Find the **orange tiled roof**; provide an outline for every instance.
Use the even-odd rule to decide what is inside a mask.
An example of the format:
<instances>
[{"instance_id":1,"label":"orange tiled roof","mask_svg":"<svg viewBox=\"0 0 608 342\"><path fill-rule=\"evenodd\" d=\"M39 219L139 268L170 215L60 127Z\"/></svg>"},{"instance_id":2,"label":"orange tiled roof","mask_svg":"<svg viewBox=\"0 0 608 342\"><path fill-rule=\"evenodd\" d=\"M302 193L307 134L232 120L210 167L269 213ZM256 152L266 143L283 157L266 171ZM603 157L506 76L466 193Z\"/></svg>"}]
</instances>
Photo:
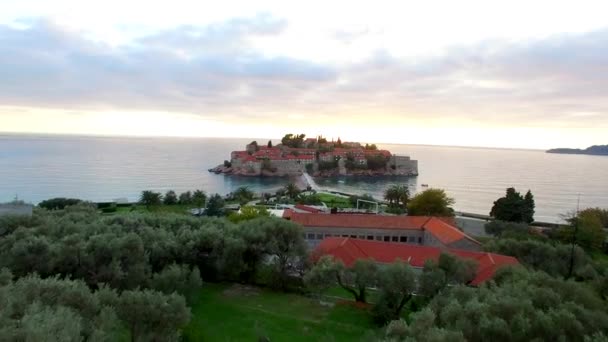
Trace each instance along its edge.
<instances>
[{"instance_id":1,"label":"orange tiled roof","mask_svg":"<svg viewBox=\"0 0 608 342\"><path fill-rule=\"evenodd\" d=\"M442 243L447 245L465 238L478 243L476 240L467 235L463 232L457 228L438 218L432 217L424 225L424 229L428 231L440 240Z\"/></svg>"},{"instance_id":2,"label":"orange tiled roof","mask_svg":"<svg viewBox=\"0 0 608 342\"><path fill-rule=\"evenodd\" d=\"M480 243L474 239L455 227L449 218L442 218L423 216L392 216L376 215L354 214L332 214L313 213L309 214L305 213L293 213L289 219L306 227L348 228L359 229L386 229L409 230L424 230L429 232L445 245L447 245L463 239L466 239L478 244Z\"/></svg>"},{"instance_id":3,"label":"orange tiled roof","mask_svg":"<svg viewBox=\"0 0 608 342\"><path fill-rule=\"evenodd\" d=\"M296 204L295 207L297 209L308 212L313 213L319 213L323 212L322 210L305 205L301 204Z\"/></svg>"},{"instance_id":4,"label":"orange tiled roof","mask_svg":"<svg viewBox=\"0 0 608 342\"><path fill-rule=\"evenodd\" d=\"M371 259L381 263L391 263L399 259L404 261L415 267L422 268L427 260L438 260L441 253L442 249L436 247L409 245L396 243L357 239L347 238L332 237L325 238L313 253L313 258L317 259L323 255L331 255L335 258L340 260L348 267L352 266L357 259ZM453 249L442 250L462 258L472 259L478 262L478 267L476 276L470 284L477 285L492 278L498 268L507 265L514 265L520 263L514 257L490 253L468 251Z\"/></svg>"},{"instance_id":5,"label":"orange tiled roof","mask_svg":"<svg viewBox=\"0 0 608 342\"><path fill-rule=\"evenodd\" d=\"M318 214L292 213L291 220L304 226L309 227L361 228L394 229L422 230L425 222L429 220L429 217L415 216L389 216L375 215L353 214Z\"/></svg>"}]
</instances>

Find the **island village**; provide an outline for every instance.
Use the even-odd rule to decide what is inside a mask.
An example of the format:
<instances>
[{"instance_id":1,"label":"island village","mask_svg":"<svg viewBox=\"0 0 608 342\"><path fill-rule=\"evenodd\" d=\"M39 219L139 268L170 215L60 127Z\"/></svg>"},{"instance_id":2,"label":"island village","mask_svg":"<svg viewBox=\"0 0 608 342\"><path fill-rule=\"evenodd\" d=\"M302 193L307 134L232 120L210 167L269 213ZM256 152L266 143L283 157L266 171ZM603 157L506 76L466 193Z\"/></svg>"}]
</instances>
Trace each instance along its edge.
<instances>
[{"instance_id":1,"label":"island village","mask_svg":"<svg viewBox=\"0 0 608 342\"><path fill-rule=\"evenodd\" d=\"M378 176L385 175L418 176L417 160L413 160L408 156L397 156L386 150L378 149L375 144L362 144L358 142L342 142L339 137L336 142L320 137L306 139L304 134L296 135L288 134L283 137L280 144L273 146L271 140L266 144L260 144L256 141L247 144L245 150L232 152L229 160L208 171L219 173L248 176L282 176L306 173L318 177L322 177L342 175L359 175Z\"/></svg>"}]
</instances>

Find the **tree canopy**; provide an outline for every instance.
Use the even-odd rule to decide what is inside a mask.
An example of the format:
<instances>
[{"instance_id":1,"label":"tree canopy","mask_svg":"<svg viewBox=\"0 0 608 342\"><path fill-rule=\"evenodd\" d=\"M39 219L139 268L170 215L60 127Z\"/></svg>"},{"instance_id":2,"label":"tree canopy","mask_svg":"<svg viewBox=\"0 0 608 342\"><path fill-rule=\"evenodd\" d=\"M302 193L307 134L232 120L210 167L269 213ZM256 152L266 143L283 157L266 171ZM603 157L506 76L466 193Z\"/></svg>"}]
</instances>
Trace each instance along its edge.
<instances>
[{"instance_id":1,"label":"tree canopy","mask_svg":"<svg viewBox=\"0 0 608 342\"><path fill-rule=\"evenodd\" d=\"M384 195L384 199L388 201L389 207L405 209L407 206L410 199L410 194L409 189L407 185L392 185L387 189L385 190Z\"/></svg>"},{"instance_id":2,"label":"tree canopy","mask_svg":"<svg viewBox=\"0 0 608 342\"><path fill-rule=\"evenodd\" d=\"M507 188L505 196L496 200L491 208L490 215L496 219L501 221L518 222L532 223L535 210L535 204L533 196L530 190L523 196L513 188Z\"/></svg>"},{"instance_id":3,"label":"tree canopy","mask_svg":"<svg viewBox=\"0 0 608 342\"><path fill-rule=\"evenodd\" d=\"M303 146L304 140L306 136L305 134L287 134L281 139L281 143L286 146L293 148L302 148Z\"/></svg>"},{"instance_id":4,"label":"tree canopy","mask_svg":"<svg viewBox=\"0 0 608 342\"><path fill-rule=\"evenodd\" d=\"M453 198L448 197L443 189L428 189L415 195L409 202L407 206L409 215L422 216L454 216L454 211L451 207L455 202Z\"/></svg>"},{"instance_id":5,"label":"tree canopy","mask_svg":"<svg viewBox=\"0 0 608 342\"><path fill-rule=\"evenodd\" d=\"M141 192L140 201L139 199L140 204L144 205L148 207L156 205L160 205L162 201L162 195L161 193L148 190Z\"/></svg>"}]
</instances>

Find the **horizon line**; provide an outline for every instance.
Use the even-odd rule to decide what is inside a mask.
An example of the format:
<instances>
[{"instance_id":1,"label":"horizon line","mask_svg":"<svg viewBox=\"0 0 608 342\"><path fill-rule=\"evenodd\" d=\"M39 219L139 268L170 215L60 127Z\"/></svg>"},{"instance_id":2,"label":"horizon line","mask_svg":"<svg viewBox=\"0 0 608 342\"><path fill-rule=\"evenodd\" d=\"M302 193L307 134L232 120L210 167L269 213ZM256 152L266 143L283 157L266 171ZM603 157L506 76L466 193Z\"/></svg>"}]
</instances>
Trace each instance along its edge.
<instances>
[{"instance_id":1,"label":"horizon line","mask_svg":"<svg viewBox=\"0 0 608 342\"><path fill-rule=\"evenodd\" d=\"M70 137L93 138L121 138L144 139L154 138L183 139L240 139L247 140L249 139L280 140L280 138L254 137L198 136L157 135L135 135L113 134L107 134L99 133L95 134L83 133L66 133L44 132L22 132L0 131L0 136L4 135L21 136L33 136ZM430 144L426 143L406 143L384 142L372 142L372 144L381 145L401 145L414 146L437 147L460 148L485 149L511 150L534 151L547 151L547 149L539 148L510 147L506 146L487 146L455 145Z\"/></svg>"}]
</instances>

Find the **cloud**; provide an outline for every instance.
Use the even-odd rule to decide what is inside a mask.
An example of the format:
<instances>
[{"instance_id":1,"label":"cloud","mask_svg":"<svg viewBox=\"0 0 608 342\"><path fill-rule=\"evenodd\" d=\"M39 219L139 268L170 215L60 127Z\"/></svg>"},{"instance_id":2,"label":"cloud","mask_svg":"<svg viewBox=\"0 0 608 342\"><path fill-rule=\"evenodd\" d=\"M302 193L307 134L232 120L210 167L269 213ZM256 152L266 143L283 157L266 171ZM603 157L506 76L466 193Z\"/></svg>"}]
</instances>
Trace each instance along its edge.
<instances>
[{"instance_id":1,"label":"cloud","mask_svg":"<svg viewBox=\"0 0 608 342\"><path fill-rule=\"evenodd\" d=\"M398 122L412 120L445 124L455 120L466 122L529 126L608 126L608 31L604 30L573 35L557 35L531 41L488 40L474 45L455 46L438 55L425 58L396 58L388 51L378 50L362 62L322 63L278 55L268 55L256 45L256 39L275 39L285 34L289 22L265 14L247 18L239 18L205 26L182 26L141 37L126 45L112 46L88 38L81 32L67 30L49 21L39 20L24 28L0 26L0 103L7 106L39 107L72 110L160 110L191 113L214 118L253 119L281 113L296 115L351 117L373 115ZM348 43L369 34L368 30L335 32L335 37Z\"/></svg>"},{"instance_id":2,"label":"cloud","mask_svg":"<svg viewBox=\"0 0 608 342\"><path fill-rule=\"evenodd\" d=\"M50 22L40 20L27 29L0 27L0 72L3 76L0 86L0 101L6 105L56 108L165 110L210 113L233 110L252 103L279 102L277 97L297 89L304 90L314 84L332 81L335 71L322 65L286 57L268 57L255 50L247 40L253 36L279 34L286 24L282 21L258 15L250 20L240 19L200 28L188 26L142 38L126 46L115 47L85 39L79 32L70 32Z\"/></svg>"}]
</instances>

